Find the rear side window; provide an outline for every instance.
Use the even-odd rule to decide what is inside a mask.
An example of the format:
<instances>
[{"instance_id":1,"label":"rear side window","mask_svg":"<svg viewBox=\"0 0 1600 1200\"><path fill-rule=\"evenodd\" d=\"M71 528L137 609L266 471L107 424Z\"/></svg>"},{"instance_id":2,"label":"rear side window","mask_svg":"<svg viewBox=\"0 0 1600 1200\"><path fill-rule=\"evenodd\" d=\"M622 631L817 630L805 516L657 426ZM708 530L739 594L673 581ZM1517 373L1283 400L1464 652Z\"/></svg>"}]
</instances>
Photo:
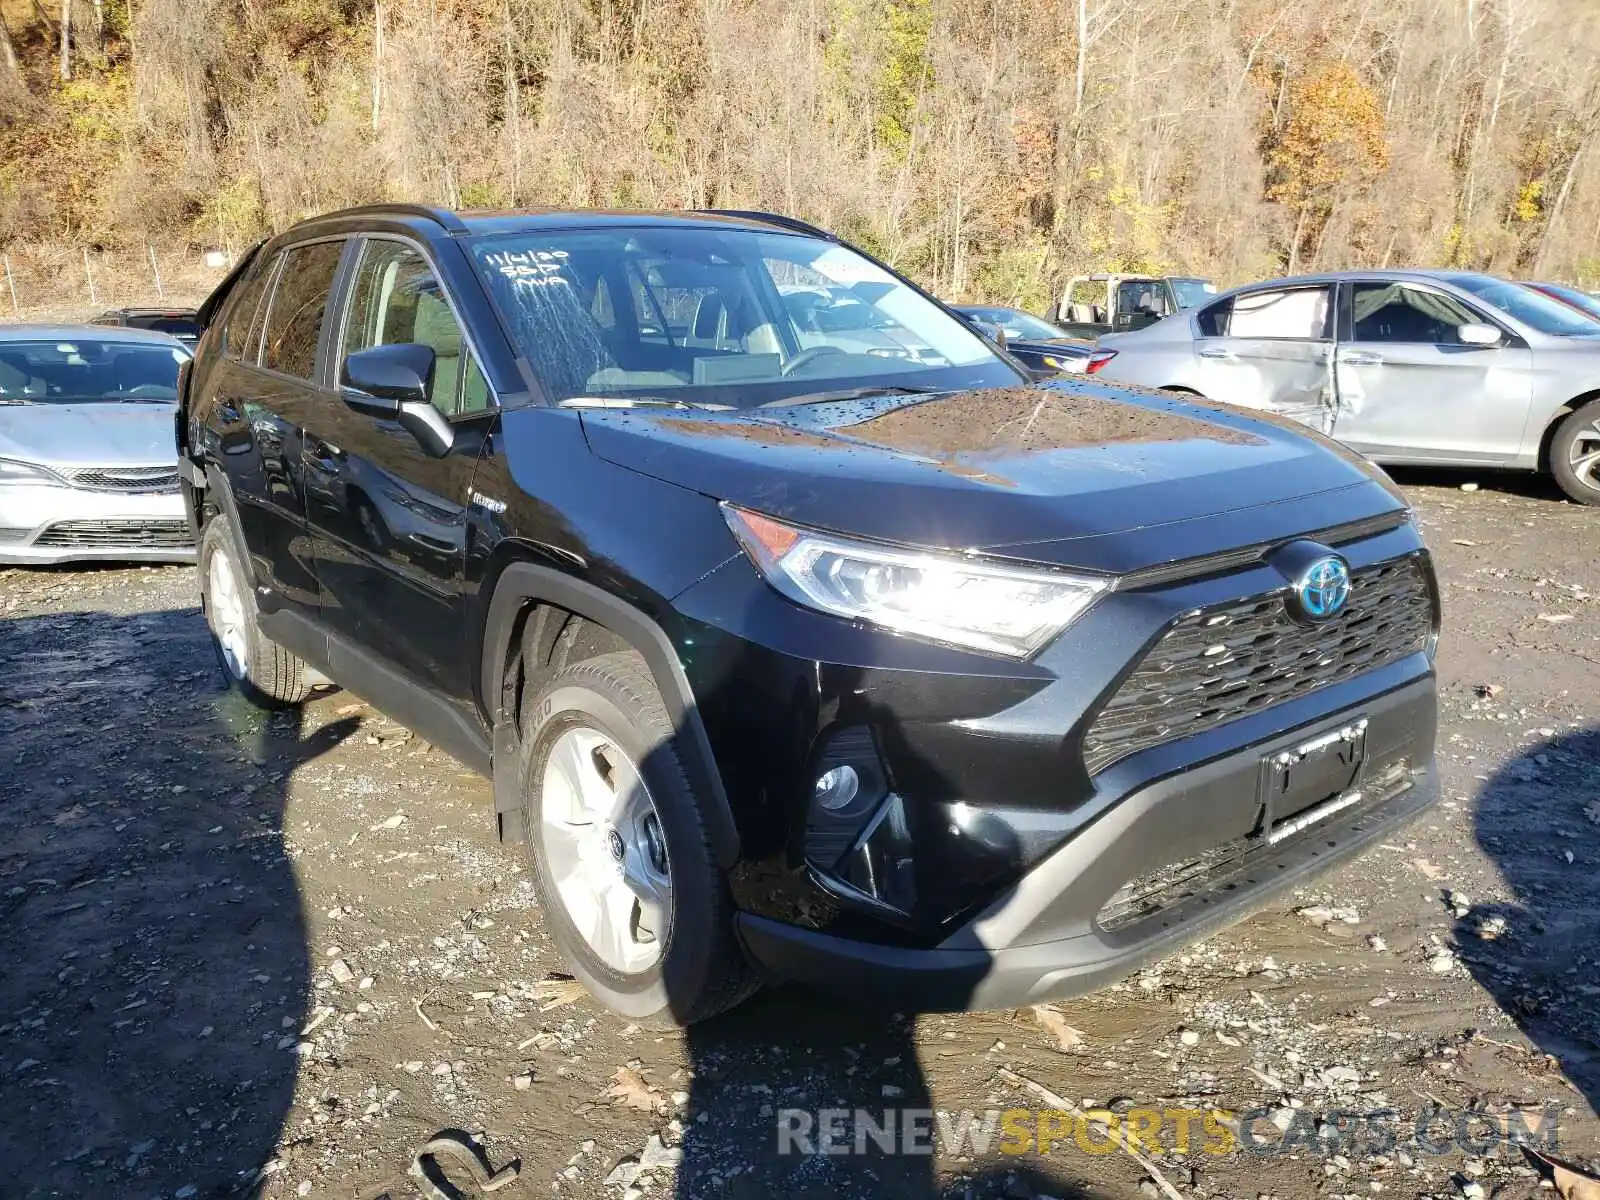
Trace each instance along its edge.
<instances>
[{"instance_id":1,"label":"rear side window","mask_svg":"<svg viewBox=\"0 0 1600 1200\"><path fill-rule=\"evenodd\" d=\"M261 365L271 370L308 380L314 375L318 343L333 281L344 246L343 240L292 247L283 252L283 264L270 303L264 332Z\"/></svg>"},{"instance_id":2,"label":"rear side window","mask_svg":"<svg viewBox=\"0 0 1600 1200\"><path fill-rule=\"evenodd\" d=\"M1259 291L1236 296L1205 309L1196 317L1202 336L1262 339L1321 340L1329 337L1330 289L1326 287L1302 287Z\"/></svg>"},{"instance_id":3,"label":"rear side window","mask_svg":"<svg viewBox=\"0 0 1600 1200\"><path fill-rule=\"evenodd\" d=\"M273 275L273 263L264 264L240 283L231 301L224 330L223 353L229 357L249 359L254 357L255 344L252 337L260 310L262 297Z\"/></svg>"}]
</instances>

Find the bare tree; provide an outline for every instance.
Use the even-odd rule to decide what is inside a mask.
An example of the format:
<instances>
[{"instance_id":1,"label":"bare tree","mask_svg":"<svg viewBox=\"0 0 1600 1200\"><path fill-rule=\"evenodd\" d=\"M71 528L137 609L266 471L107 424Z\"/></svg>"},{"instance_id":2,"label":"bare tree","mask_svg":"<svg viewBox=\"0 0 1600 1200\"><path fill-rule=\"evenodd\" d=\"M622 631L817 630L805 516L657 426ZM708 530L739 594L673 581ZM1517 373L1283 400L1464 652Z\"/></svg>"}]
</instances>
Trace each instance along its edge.
<instances>
[{"instance_id":1,"label":"bare tree","mask_svg":"<svg viewBox=\"0 0 1600 1200\"><path fill-rule=\"evenodd\" d=\"M64 83L72 78L72 34L71 30L72 10L72 0L62 0L59 27L59 77Z\"/></svg>"}]
</instances>

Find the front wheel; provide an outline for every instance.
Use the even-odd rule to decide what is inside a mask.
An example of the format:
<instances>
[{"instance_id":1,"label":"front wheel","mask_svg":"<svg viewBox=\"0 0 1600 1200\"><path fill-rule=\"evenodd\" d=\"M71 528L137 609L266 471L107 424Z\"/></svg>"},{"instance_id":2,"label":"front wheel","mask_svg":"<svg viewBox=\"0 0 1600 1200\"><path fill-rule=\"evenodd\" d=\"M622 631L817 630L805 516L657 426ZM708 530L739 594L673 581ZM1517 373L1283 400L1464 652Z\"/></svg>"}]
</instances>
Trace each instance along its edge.
<instances>
[{"instance_id":1,"label":"front wheel","mask_svg":"<svg viewBox=\"0 0 1600 1200\"><path fill-rule=\"evenodd\" d=\"M1556 431L1550 447L1550 466L1553 477L1568 497L1581 504L1600 507L1600 400L1591 400L1563 419Z\"/></svg>"},{"instance_id":2,"label":"front wheel","mask_svg":"<svg viewBox=\"0 0 1600 1200\"><path fill-rule=\"evenodd\" d=\"M311 694L304 662L261 633L255 599L239 562L225 517L217 516L208 523L202 535L198 558L204 611L218 663L231 685L259 708L274 709L300 704Z\"/></svg>"},{"instance_id":3,"label":"front wheel","mask_svg":"<svg viewBox=\"0 0 1600 1200\"><path fill-rule=\"evenodd\" d=\"M733 909L727 886L711 850L705 819L676 749L677 736L645 663L632 652L617 652L562 667L524 706L520 779L526 810L524 822L534 881L551 935L575 975L600 1002L624 1018L663 1027L685 1027L736 1005L755 989L754 975L733 933Z\"/></svg>"}]
</instances>

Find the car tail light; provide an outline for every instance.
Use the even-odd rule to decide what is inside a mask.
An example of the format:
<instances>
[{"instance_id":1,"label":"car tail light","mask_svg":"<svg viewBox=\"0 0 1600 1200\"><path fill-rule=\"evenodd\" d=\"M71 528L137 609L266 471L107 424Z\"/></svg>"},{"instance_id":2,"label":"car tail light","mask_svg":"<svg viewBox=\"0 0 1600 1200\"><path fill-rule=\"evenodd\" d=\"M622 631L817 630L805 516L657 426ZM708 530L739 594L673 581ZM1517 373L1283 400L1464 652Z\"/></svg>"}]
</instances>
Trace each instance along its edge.
<instances>
[{"instance_id":1,"label":"car tail light","mask_svg":"<svg viewBox=\"0 0 1600 1200\"><path fill-rule=\"evenodd\" d=\"M1084 366L1084 373L1093 374L1097 373L1117 355L1117 350L1097 350L1090 355Z\"/></svg>"}]
</instances>

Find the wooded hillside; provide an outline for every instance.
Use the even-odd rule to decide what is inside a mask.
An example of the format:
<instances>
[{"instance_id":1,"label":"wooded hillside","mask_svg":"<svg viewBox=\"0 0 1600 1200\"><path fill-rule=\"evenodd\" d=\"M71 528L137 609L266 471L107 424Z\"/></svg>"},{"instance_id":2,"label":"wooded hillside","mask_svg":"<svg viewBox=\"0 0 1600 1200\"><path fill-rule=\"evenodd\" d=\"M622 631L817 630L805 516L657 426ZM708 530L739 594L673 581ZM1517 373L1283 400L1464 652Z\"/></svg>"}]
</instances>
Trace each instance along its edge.
<instances>
[{"instance_id":1,"label":"wooded hillside","mask_svg":"<svg viewBox=\"0 0 1600 1200\"><path fill-rule=\"evenodd\" d=\"M1600 5L1591 0L488 0L0 0L0 244L240 246L307 213L380 198L434 199L455 206L593 205L776 208L837 229L949 296L1012 300L1037 308L1066 272L1110 268L1201 271L1229 281L1315 266L1461 264L1522 276L1600 278Z\"/></svg>"}]
</instances>

